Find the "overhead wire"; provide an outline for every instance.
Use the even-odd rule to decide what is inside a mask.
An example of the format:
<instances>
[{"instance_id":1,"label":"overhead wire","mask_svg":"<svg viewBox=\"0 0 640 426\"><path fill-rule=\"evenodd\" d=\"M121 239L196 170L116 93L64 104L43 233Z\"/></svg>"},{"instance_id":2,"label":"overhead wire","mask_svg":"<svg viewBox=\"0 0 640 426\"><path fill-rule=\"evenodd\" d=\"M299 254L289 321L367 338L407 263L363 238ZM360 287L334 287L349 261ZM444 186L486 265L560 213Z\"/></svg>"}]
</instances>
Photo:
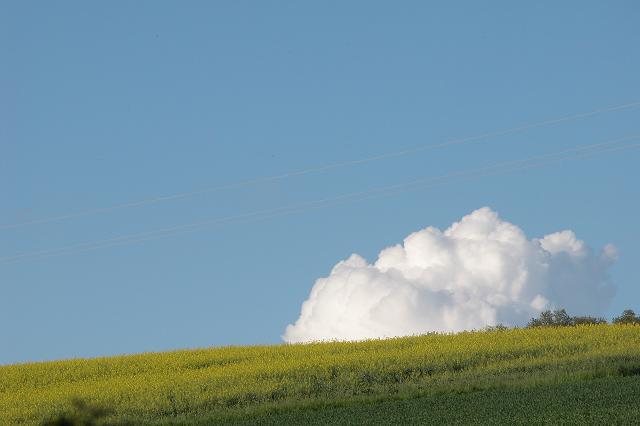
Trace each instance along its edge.
<instances>
[{"instance_id":1,"label":"overhead wire","mask_svg":"<svg viewBox=\"0 0 640 426\"><path fill-rule=\"evenodd\" d=\"M421 145L405 149L357 159L333 163L269 176L261 177L189 191L147 198L132 202L116 204L110 206L54 216L50 216L16 223L0 225L0 230L14 229L20 227L66 220L129 208L140 207L147 205L192 197L213 192L282 180L298 176L328 171L334 169L368 163L412 154L434 149L474 142L521 132L532 129L594 116L602 113L619 111L640 106L640 101L617 105L531 123L519 126L484 133L472 136L450 139L440 143Z\"/></svg>"},{"instance_id":2,"label":"overhead wire","mask_svg":"<svg viewBox=\"0 0 640 426\"><path fill-rule=\"evenodd\" d=\"M606 153L640 148L640 143L630 144L621 144L631 140L640 139L640 135L631 135L594 144L578 146L552 153L534 156L523 159L509 161L483 167L449 173L437 176L416 179L406 183L391 185L345 194L338 196L241 214L203 220L191 223L144 232L124 235L92 242L81 243L63 247L20 254L0 258L0 264L8 264L26 260L77 253L114 246L137 243L173 235L197 231L207 226L220 225L233 222L246 222L299 213L346 203L396 195L407 192L427 189L457 180L473 180L485 177L545 166L560 161L573 160Z\"/></svg>"}]
</instances>

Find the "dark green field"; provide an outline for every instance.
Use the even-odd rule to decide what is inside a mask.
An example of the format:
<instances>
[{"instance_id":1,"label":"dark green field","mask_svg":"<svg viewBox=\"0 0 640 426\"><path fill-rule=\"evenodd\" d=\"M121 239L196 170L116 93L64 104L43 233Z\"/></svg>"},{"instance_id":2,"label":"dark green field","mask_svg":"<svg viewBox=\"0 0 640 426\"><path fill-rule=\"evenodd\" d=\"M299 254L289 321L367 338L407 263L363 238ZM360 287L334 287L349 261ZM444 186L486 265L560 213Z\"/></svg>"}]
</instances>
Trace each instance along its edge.
<instances>
[{"instance_id":1,"label":"dark green field","mask_svg":"<svg viewBox=\"0 0 640 426\"><path fill-rule=\"evenodd\" d=\"M237 425L250 425L254 424L271 425L285 424L336 425L365 424L461 424L576 424L623 425L640 424L640 377L610 377L559 384L537 385L523 388L515 386L473 391L444 393L427 397L413 397L364 400L357 403L330 404L285 410L275 413L264 413L243 418L208 418L196 423L186 422L182 424L194 424L227 423Z\"/></svg>"}]
</instances>

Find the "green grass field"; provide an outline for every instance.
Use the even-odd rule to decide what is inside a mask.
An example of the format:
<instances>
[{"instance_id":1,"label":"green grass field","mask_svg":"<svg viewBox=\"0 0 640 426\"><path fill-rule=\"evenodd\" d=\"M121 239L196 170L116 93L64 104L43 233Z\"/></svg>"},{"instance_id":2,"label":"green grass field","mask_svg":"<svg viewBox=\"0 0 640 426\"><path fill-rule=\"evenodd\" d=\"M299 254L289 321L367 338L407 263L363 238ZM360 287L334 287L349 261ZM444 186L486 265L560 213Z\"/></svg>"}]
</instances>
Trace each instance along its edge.
<instances>
[{"instance_id":1,"label":"green grass field","mask_svg":"<svg viewBox=\"0 0 640 426\"><path fill-rule=\"evenodd\" d=\"M109 413L103 424L488 424L640 424L640 326L599 325L591 326L521 329L425 336L351 343L233 347L27 364L0 367L0 424L40 424L64 413L74 414L73 400L81 400L91 407L104 407Z\"/></svg>"}]
</instances>

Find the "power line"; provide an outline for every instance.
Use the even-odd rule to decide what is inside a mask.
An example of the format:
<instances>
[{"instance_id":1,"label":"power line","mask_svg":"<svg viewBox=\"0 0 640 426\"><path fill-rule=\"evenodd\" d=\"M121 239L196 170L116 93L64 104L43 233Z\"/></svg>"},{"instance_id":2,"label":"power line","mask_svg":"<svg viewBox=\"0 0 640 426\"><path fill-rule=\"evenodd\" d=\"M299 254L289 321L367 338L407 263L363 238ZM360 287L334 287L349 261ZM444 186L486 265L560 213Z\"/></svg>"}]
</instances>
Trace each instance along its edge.
<instances>
[{"instance_id":1,"label":"power line","mask_svg":"<svg viewBox=\"0 0 640 426\"><path fill-rule=\"evenodd\" d=\"M122 209L131 208L192 197L203 194L281 180L294 177L383 160L435 149L479 141L495 137L508 135L532 129L594 116L602 113L619 111L640 106L640 101L597 109L590 111L546 120L480 134L473 136L451 139L440 143L420 145L415 147L368 157L340 162L268 176L199 189L194 191L182 192L161 196L153 197L127 203L116 204L111 206L55 216L51 216L12 224L0 225L0 230L12 229L25 226L65 220L109 212Z\"/></svg>"},{"instance_id":2,"label":"power line","mask_svg":"<svg viewBox=\"0 0 640 426\"><path fill-rule=\"evenodd\" d=\"M98 241L71 245L63 247L0 258L0 264L7 264L35 258L41 258L82 252L114 246L137 243L172 235L196 231L206 226L237 222L247 222L309 211L357 201L390 196L412 191L427 189L457 180L476 180L480 178L540 167L566 160L573 160L606 153L640 148L640 143L630 144L620 144L623 142L640 139L640 135L633 135L599 143L575 147L552 153L500 163L490 166L455 172L433 177L417 179L407 183L380 187L323 199L270 209L265 209L243 214L211 219L145 232L125 235Z\"/></svg>"}]
</instances>

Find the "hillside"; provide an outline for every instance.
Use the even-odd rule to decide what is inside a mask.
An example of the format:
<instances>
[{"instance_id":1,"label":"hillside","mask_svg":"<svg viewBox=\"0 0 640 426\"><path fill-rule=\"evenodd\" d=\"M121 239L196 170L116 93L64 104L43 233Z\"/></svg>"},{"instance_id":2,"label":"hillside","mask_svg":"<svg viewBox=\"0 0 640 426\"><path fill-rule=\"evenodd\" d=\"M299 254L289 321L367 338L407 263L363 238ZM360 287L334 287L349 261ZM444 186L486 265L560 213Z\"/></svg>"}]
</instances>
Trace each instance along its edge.
<instances>
[{"instance_id":1,"label":"hillside","mask_svg":"<svg viewBox=\"0 0 640 426\"><path fill-rule=\"evenodd\" d=\"M79 410L81 417L96 408L104 408L109 414L103 419L108 424L201 424L221 423L244 424L297 424L484 423L509 424L521 422L546 423L632 424L640 418L637 396L640 392L640 326L597 325L591 326L521 329L412 337L351 343L232 347L26 364L0 367L0 424L38 424L63 413L74 414L73 401L81 400L89 409Z\"/></svg>"}]
</instances>

